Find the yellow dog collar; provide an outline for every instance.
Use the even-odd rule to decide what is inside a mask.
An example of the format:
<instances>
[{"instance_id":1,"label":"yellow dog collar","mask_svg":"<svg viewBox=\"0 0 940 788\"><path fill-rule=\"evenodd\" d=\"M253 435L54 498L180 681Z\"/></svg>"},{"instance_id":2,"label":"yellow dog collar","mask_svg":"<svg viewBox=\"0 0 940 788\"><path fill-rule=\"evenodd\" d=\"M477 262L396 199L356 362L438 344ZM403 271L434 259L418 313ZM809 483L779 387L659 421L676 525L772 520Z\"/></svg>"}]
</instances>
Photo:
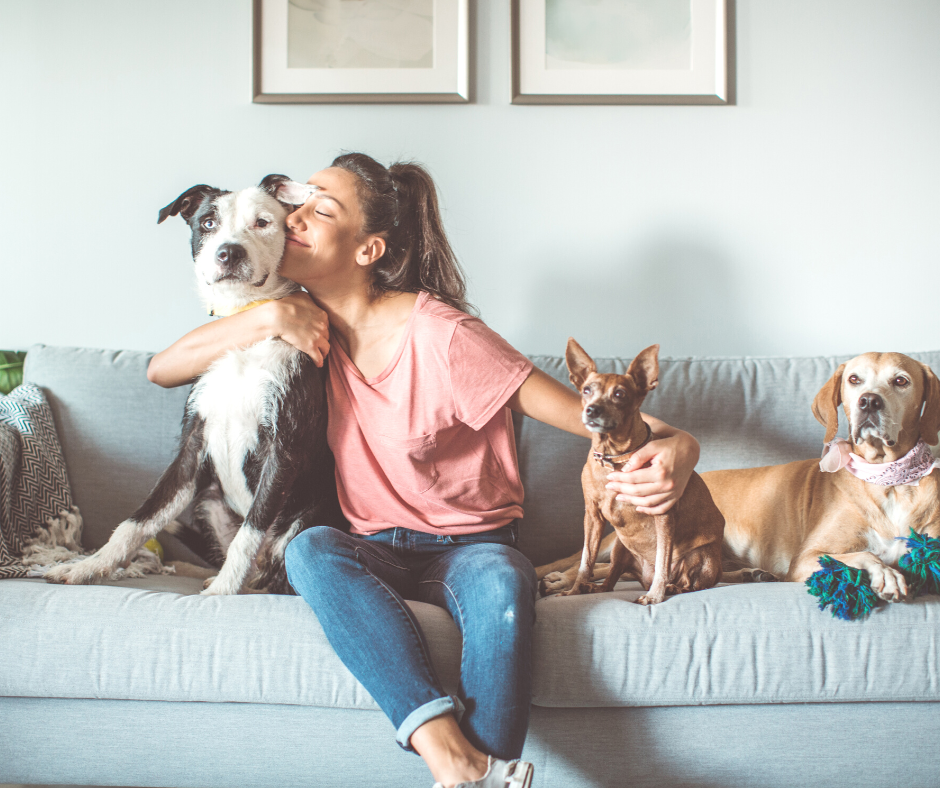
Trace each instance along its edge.
<instances>
[{"instance_id":1,"label":"yellow dog collar","mask_svg":"<svg viewBox=\"0 0 940 788\"><path fill-rule=\"evenodd\" d=\"M209 310L209 315L215 317L225 317L249 310L253 308L269 302L275 299L262 299L231 310L222 312L214 309Z\"/></svg>"}]
</instances>

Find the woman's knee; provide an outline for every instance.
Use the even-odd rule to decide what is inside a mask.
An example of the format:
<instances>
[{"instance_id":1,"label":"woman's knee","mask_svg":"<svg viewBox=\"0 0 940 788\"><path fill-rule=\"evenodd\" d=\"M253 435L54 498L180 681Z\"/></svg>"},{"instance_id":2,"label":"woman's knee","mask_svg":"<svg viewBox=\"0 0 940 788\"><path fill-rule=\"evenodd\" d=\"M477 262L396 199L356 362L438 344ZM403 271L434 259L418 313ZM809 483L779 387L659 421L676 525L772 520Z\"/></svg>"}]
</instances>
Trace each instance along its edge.
<instances>
[{"instance_id":1,"label":"woman's knee","mask_svg":"<svg viewBox=\"0 0 940 788\"><path fill-rule=\"evenodd\" d=\"M321 573L339 555L348 548L348 536L341 531L329 526L314 526L301 532L290 541L285 551L285 564L289 579L296 589L294 579L298 574L311 571Z\"/></svg>"},{"instance_id":2,"label":"woman's knee","mask_svg":"<svg viewBox=\"0 0 940 788\"><path fill-rule=\"evenodd\" d=\"M537 591L537 580L531 562L515 549L497 545L488 545L499 549L491 551L486 560L477 562L473 573L474 590L468 603L488 612L486 618L510 627L521 626L531 626L534 621L534 608Z\"/></svg>"}]
</instances>

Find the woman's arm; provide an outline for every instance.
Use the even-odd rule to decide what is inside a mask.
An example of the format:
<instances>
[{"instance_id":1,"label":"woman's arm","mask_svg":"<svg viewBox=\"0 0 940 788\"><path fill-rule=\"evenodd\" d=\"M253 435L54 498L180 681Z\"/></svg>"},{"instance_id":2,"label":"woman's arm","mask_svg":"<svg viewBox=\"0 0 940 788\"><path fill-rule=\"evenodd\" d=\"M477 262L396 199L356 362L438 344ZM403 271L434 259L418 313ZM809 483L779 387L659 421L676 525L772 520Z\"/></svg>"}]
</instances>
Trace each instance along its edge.
<instances>
[{"instance_id":1,"label":"woman's arm","mask_svg":"<svg viewBox=\"0 0 940 788\"><path fill-rule=\"evenodd\" d=\"M699 457L700 446L694 437L646 414L640 414L658 437L634 453L622 472L613 472L608 475L608 488L619 492L617 499L631 503L641 512L656 515L669 510L682 495ZM590 433L581 421L581 399L577 393L536 367L507 403L511 409L574 434L589 437Z\"/></svg>"},{"instance_id":2,"label":"woman's arm","mask_svg":"<svg viewBox=\"0 0 940 788\"><path fill-rule=\"evenodd\" d=\"M148 368L148 380L166 388L187 384L206 371L211 364L227 351L237 347L246 347L272 336L278 336L310 356L318 366L322 366L329 349L329 326L326 313L318 307L306 293L301 292L204 325L187 334L169 347L153 357Z\"/></svg>"}]
</instances>

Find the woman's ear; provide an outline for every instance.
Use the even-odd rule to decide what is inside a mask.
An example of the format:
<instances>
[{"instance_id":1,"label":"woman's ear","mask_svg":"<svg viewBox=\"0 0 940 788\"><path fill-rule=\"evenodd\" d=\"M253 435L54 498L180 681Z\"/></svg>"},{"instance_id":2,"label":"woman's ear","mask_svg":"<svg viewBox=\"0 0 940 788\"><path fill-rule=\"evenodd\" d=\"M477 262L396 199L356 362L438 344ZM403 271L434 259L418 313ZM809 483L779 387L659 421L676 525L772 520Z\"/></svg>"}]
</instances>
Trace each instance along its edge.
<instances>
[{"instance_id":1,"label":"woman's ear","mask_svg":"<svg viewBox=\"0 0 940 788\"><path fill-rule=\"evenodd\" d=\"M841 364L831 378L818 392L812 404L812 412L817 419L826 429L825 443L831 442L838 431L838 409L842 401L841 393L842 379L846 364Z\"/></svg>"},{"instance_id":2,"label":"woman's ear","mask_svg":"<svg viewBox=\"0 0 940 788\"><path fill-rule=\"evenodd\" d=\"M378 235L373 235L367 237L357 251L356 258L356 263L362 266L367 266L372 264L379 260L386 253L386 242L384 238Z\"/></svg>"}]
</instances>

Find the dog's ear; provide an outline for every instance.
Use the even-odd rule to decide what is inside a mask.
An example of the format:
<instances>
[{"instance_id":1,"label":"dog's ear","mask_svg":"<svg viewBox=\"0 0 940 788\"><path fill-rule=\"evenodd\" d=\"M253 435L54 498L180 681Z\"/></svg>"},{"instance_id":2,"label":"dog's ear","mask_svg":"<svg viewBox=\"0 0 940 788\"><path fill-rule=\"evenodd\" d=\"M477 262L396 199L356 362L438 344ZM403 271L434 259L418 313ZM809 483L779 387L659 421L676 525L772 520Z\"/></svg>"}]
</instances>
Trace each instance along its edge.
<instances>
[{"instance_id":1,"label":"dog's ear","mask_svg":"<svg viewBox=\"0 0 940 788\"><path fill-rule=\"evenodd\" d=\"M635 357L628 368L627 372L636 382L639 388L647 392L651 391L658 386L659 370L658 354L660 346L656 344L645 349Z\"/></svg>"},{"instance_id":2,"label":"dog's ear","mask_svg":"<svg viewBox=\"0 0 940 788\"><path fill-rule=\"evenodd\" d=\"M932 446L937 444L940 431L940 381L930 367L925 364L921 364L924 375L924 405L919 425L921 438L927 443Z\"/></svg>"},{"instance_id":3,"label":"dog's ear","mask_svg":"<svg viewBox=\"0 0 940 788\"><path fill-rule=\"evenodd\" d=\"M818 392L812 404L812 411L815 417L826 429L825 443L831 442L838 431L838 409L842 402L841 391L845 364L841 364L830 379Z\"/></svg>"},{"instance_id":4,"label":"dog's ear","mask_svg":"<svg viewBox=\"0 0 940 788\"><path fill-rule=\"evenodd\" d=\"M158 218L158 225L170 216L180 215L187 221L191 218L205 198L211 194L222 194L222 191L204 184L200 184L192 187L183 193L173 202L160 210Z\"/></svg>"},{"instance_id":5,"label":"dog's ear","mask_svg":"<svg viewBox=\"0 0 940 788\"><path fill-rule=\"evenodd\" d=\"M569 338L566 349L566 363L569 373L569 379L576 389L580 392L582 385L589 375L597 371L596 365L593 360L587 353L573 338Z\"/></svg>"},{"instance_id":6,"label":"dog's ear","mask_svg":"<svg viewBox=\"0 0 940 788\"><path fill-rule=\"evenodd\" d=\"M274 174L269 174L260 182L259 187L284 204L295 206L303 205L313 192L317 191L319 187L297 182L284 175Z\"/></svg>"}]
</instances>

